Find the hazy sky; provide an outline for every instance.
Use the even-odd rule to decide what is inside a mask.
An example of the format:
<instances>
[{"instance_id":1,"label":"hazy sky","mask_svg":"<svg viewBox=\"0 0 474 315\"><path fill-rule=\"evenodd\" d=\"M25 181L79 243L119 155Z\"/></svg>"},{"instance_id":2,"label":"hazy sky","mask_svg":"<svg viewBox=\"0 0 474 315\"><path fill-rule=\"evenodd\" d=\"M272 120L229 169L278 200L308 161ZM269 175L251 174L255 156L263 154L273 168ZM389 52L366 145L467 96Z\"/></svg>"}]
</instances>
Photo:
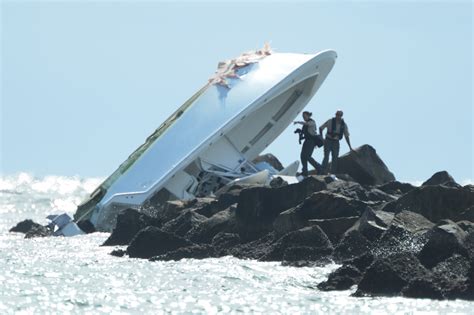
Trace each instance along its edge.
<instances>
[{"instance_id":1,"label":"hazy sky","mask_svg":"<svg viewBox=\"0 0 474 315\"><path fill-rule=\"evenodd\" d=\"M139 2L1 1L1 173L5 175L26 171L39 176L48 175L108 176L167 117L206 82L216 69L218 61L234 57L247 50L259 48L268 40L276 52L314 52L330 48L339 52L336 65L307 109L313 112L319 125L332 116L337 108L344 109L354 147L367 143L373 146L398 179L406 181L424 180L436 171L446 169L460 182L473 179L473 33L472 28L473 6L471 1L421 2L286 2L272 3L168 2L146 1ZM299 158L300 148L292 125L268 148L286 164ZM316 150L315 157L322 160L322 150ZM342 153L348 150L344 143Z\"/></svg>"}]
</instances>

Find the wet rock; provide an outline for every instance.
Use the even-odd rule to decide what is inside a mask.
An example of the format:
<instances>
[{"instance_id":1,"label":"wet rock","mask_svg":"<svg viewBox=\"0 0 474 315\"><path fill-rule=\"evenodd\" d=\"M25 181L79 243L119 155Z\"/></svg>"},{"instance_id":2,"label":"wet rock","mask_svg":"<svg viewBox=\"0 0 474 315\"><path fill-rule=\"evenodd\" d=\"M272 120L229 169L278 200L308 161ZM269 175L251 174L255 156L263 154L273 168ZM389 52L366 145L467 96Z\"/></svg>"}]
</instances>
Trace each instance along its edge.
<instances>
[{"instance_id":1,"label":"wet rock","mask_svg":"<svg viewBox=\"0 0 474 315\"><path fill-rule=\"evenodd\" d=\"M336 262L341 262L345 260L352 259L365 254L369 251L370 243L359 231L355 230L344 235L344 236L339 243L335 248L333 256Z\"/></svg>"},{"instance_id":2,"label":"wet rock","mask_svg":"<svg viewBox=\"0 0 474 315\"><path fill-rule=\"evenodd\" d=\"M212 245L215 249L217 256L222 256L229 255L231 249L235 247L241 243L241 240L238 234L234 233L230 233L220 232L214 236L211 243Z\"/></svg>"},{"instance_id":3,"label":"wet rock","mask_svg":"<svg viewBox=\"0 0 474 315\"><path fill-rule=\"evenodd\" d=\"M330 258L333 250L332 247L323 247L301 246L294 246L286 249L283 255L282 265L287 266L300 267L319 266L323 266L331 262Z\"/></svg>"},{"instance_id":4,"label":"wet rock","mask_svg":"<svg viewBox=\"0 0 474 315\"><path fill-rule=\"evenodd\" d=\"M406 210L418 213L422 215L432 222L436 222L443 219L447 219L458 220L461 213L474 204L474 192L462 187L460 188L455 188L443 186L422 186L412 190L395 201L390 202L382 208L384 211L397 213L401 211Z\"/></svg>"},{"instance_id":5,"label":"wet rock","mask_svg":"<svg viewBox=\"0 0 474 315\"><path fill-rule=\"evenodd\" d=\"M382 211L378 211L376 212L368 208L362 215L355 223L346 233L348 233L353 230L357 230L363 235L370 241L374 241L380 238L381 236L387 229L393 219L394 215L390 213Z\"/></svg>"},{"instance_id":6,"label":"wet rock","mask_svg":"<svg viewBox=\"0 0 474 315\"><path fill-rule=\"evenodd\" d=\"M121 249L115 249L109 254L112 256L118 257L122 257L125 256L126 252L125 250Z\"/></svg>"},{"instance_id":7,"label":"wet rock","mask_svg":"<svg viewBox=\"0 0 474 315\"><path fill-rule=\"evenodd\" d=\"M35 226L31 228L27 233L26 231L25 238L27 238L46 237L54 235L51 229L45 226L40 226L42 225L38 226Z\"/></svg>"},{"instance_id":8,"label":"wet rock","mask_svg":"<svg viewBox=\"0 0 474 315\"><path fill-rule=\"evenodd\" d=\"M308 177L301 182L273 189L266 187L256 187L242 190L240 194L236 212L237 224L240 237L244 240L250 241L258 238L273 230L273 222L280 213L297 205L313 192L322 190L326 188L326 183L314 177Z\"/></svg>"},{"instance_id":9,"label":"wet rock","mask_svg":"<svg viewBox=\"0 0 474 315\"><path fill-rule=\"evenodd\" d=\"M377 186L378 189L392 195L402 195L414 189L416 187L408 183L402 183L398 181L392 181L387 183Z\"/></svg>"},{"instance_id":10,"label":"wet rock","mask_svg":"<svg viewBox=\"0 0 474 315\"><path fill-rule=\"evenodd\" d=\"M415 298L422 298L442 300L444 298L442 293L438 286L435 285L431 279L419 278L421 279L415 279L410 282L402 291L402 295L406 297Z\"/></svg>"},{"instance_id":11,"label":"wet rock","mask_svg":"<svg viewBox=\"0 0 474 315\"><path fill-rule=\"evenodd\" d=\"M167 201L161 204L149 203L145 203L139 210L139 212L144 214L155 219L160 222L163 223L167 222L179 216L183 211L185 209L189 207L189 202L178 200L170 200L172 201ZM190 202L192 202L196 202L194 200Z\"/></svg>"},{"instance_id":12,"label":"wet rock","mask_svg":"<svg viewBox=\"0 0 474 315\"><path fill-rule=\"evenodd\" d=\"M318 225L325 233L333 244L338 244L341 239L346 231L354 225L359 218L358 216L353 216L351 217L344 217L328 219L315 219L309 220L309 225Z\"/></svg>"},{"instance_id":13,"label":"wet rock","mask_svg":"<svg viewBox=\"0 0 474 315\"><path fill-rule=\"evenodd\" d=\"M391 173L385 164L377 154L375 149L369 145L364 145L355 149L355 152L350 152L338 158L338 168L337 173L344 173L350 175L354 180L363 185L380 185L395 180L393 173Z\"/></svg>"},{"instance_id":14,"label":"wet rock","mask_svg":"<svg viewBox=\"0 0 474 315\"><path fill-rule=\"evenodd\" d=\"M470 263L468 259L461 255L455 254L446 260L436 265L432 270L432 275L431 277L432 281L442 293L445 298L452 299L462 297L468 286L467 280L470 267Z\"/></svg>"},{"instance_id":15,"label":"wet rock","mask_svg":"<svg viewBox=\"0 0 474 315\"><path fill-rule=\"evenodd\" d=\"M279 171L283 170L283 166L276 156L270 153L266 154L260 155L253 160L253 164L257 164L261 162L266 162L272 166L272 167L278 171Z\"/></svg>"},{"instance_id":16,"label":"wet rock","mask_svg":"<svg viewBox=\"0 0 474 315\"><path fill-rule=\"evenodd\" d=\"M372 245L371 251L375 256L380 257L391 255L393 253L409 253L418 254L421 250L427 241L425 234L434 226L434 224L419 214L408 211L403 211L395 215L388 228L383 234L379 240Z\"/></svg>"},{"instance_id":17,"label":"wet rock","mask_svg":"<svg viewBox=\"0 0 474 315\"><path fill-rule=\"evenodd\" d=\"M261 258L267 255L272 248L272 244L276 241L276 236L274 232L271 232L258 239L248 242L242 243L229 250L229 254L237 258L244 259L252 259L256 260Z\"/></svg>"},{"instance_id":18,"label":"wet rock","mask_svg":"<svg viewBox=\"0 0 474 315\"><path fill-rule=\"evenodd\" d=\"M328 280L318 284L318 288L323 291L344 290L349 290L352 286L357 284L361 280L362 276L361 272L356 268L350 265L346 265L337 269L329 275Z\"/></svg>"},{"instance_id":19,"label":"wet rock","mask_svg":"<svg viewBox=\"0 0 474 315\"><path fill-rule=\"evenodd\" d=\"M427 268L431 268L455 254L460 254L468 257L468 253L464 245L464 240L467 235L456 223L446 220L443 224L433 227L426 235L428 241L423 247L419 254L419 258L422 264Z\"/></svg>"},{"instance_id":20,"label":"wet rock","mask_svg":"<svg viewBox=\"0 0 474 315\"><path fill-rule=\"evenodd\" d=\"M20 222L10 229L9 232L14 232L23 233L25 234L30 231L34 229L38 229L44 226L35 222L30 219L26 219L26 220Z\"/></svg>"},{"instance_id":21,"label":"wet rock","mask_svg":"<svg viewBox=\"0 0 474 315\"><path fill-rule=\"evenodd\" d=\"M127 252L131 258L150 258L154 256L159 256L178 249L184 247L192 246L193 244L189 241L176 235L163 231L156 227L151 226L140 230L132 240L130 244L127 248Z\"/></svg>"},{"instance_id":22,"label":"wet rock","mask_svg":"<svg viewBox=\"0 0 474 315\"><path fill-rule=\"evenodd\" d=\"M160 226L160 221L145 214L137 210L129 208L130 209L125 209L119 212L118 217L117 215L116 225L112 232L108 238L101 246L105 246L128 245L136 234L141 230L148 226Z\"/></svg>"},{"instance_id":23,"label":"wet rock","mask_svg":"<svg viewBox=\"0 0 474 315\"><path fill-rule=\"evenodd\" d=\"M201 223L207 219L206 217L192 210L184 210L179 216L174 219L169 221L162 226L161 229L166 232L173 233L180 236L185 236L187 232L196 227Z\"/></svg>"},{"instance_id":24,"label":"wet rock","mask_svg":"<svg viewBox=\"0 0 474 315\"><path fill-rule=\"evenodd\" d=\"M440 171L431 176L428 180L423 183L422 186L437 185L444 185L454 187L459 187L459 184L457 184L452 176L446 171Z\"/></svg>"},{"instance_id":25,"label":"wet rock","mask_svg":"<svg viewBox=\"0 0 474 315\"><path fill-rule=\"evenodd\" d=\"M176 250L168 252L165 254L160 255L150 258L150 261L177 261L183 259L202 259L215 257L215 253L214 248L210 245L204 244L198 244L190 246L176 249Z\"/></svg>"},{"instance_id":26,"label":"wet rock","mask_svg":"<svg viewBox=\"0 0 474 315\"><path fill-rule=\"evenodd\" d=\"M465 220L461 221L456 222L456 223L461 229L467 233L474 232L474 222L469 221Z\"/></svg>"},{"instance_id":27,"label":"wet rock","mask_svg":"<svg viewBox=\"0 0 474 315\"><path fill-rule=\"evenodd\" d=\"M289 233L283 236L274 243L271 247L270 251L263 257L259 260L268 261L281 261L283 258L286 250L292 247L300 247L304 246L313 247L322 252L327 252L331 253L333 248L332 244L324 232L317 226L311 226L295 231Z\"/></svg>"},{"instance_id":28,"label":"wet rock","mask_svg":"<svg viewBox=\"0 0 474 315\"><path fill-rule=\"evenodd\" d=\"M201 222L196 226L190 230L186 234L186 238L196 243L205 243L209 244L217 233L221 232L232 233L236 231L235 207L229 207L228 209L221 211L217 213L211 217Z\"/></svg>"},{"instance_id":29,"label":"wet rock","mask_svg":"<svg viewBox=\"0 0 474 315\"><path fill-rule=\"evenodd\" d=\"M401 295L402 289L408 285L412 281L416 279L422 279L429 276L429 272L418 260L416 256L410 253L396 253L386 257L378 258L368 267L359 283L355 296L390 296Z\"/></svg>"},{"instance_id":30,"label":"wet rock","mask_svg":"<svg viewBox=\"0 0 474 315\"><path fill-rule=\"evenodd\" d=\"M342 262L344 266L345 265L349 265L352 266L356 268L362 273L372 264L375 258L373 254L369 252L367 252L363 254L354 258L349 259Z\"/></svg>"},{"instance_id":31,"label":"wet rock","mask_svg":"<svg viewBox=\"0 0 474 315\"><path fill-rule=\"evenodd\" d=\"M96 230L93 224L88 220L84 220L77 222L78 227L84 232L87 234L88 234L96 232Z\"/></svg>"}]
</instances>

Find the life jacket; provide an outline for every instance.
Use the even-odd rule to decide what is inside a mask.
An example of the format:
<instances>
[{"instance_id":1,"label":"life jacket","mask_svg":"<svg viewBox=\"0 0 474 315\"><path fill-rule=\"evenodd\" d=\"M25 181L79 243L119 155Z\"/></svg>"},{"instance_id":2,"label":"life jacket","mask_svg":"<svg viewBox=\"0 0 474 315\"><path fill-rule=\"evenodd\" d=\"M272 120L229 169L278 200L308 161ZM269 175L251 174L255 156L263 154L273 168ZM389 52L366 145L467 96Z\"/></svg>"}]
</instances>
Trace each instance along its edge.
<instances>
[{"instance_id":1,"label":"life jacket","mask_svg":"<svg viewBox=\"0 0 474 315\"><path fill-rule=\"evenodd\" d=\"M331 137L335 137L337 136L340 141L343 137L345 129L345 123L343 119L341 119L341 122L340 131L338 134L336 131L336 118L332 118L331 127L332 130L328 133Z\"/></svg>"}]
</instances>

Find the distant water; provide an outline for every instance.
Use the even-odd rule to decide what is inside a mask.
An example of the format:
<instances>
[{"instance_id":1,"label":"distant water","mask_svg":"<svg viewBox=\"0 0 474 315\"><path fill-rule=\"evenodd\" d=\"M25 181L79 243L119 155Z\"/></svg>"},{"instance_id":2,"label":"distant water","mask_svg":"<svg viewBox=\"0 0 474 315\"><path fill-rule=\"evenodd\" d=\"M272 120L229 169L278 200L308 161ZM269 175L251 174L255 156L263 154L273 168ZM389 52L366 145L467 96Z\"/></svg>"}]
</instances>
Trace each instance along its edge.
<instances>
[{"instance_id":1,"label":"distant water","mask_svg":"<svg viewBox=\"0 0 474 315\"><path fill-rule=\"evenodd\" d=\"M177 262L151 262L144 260L112 257L108 254L113 248L99 246L109 234L100 233L70 238L52 237L48 238L26 239L20 234L8 233L8 229L23 219L29 218L45 224L45 215L67 211L72 214L77 204L100 183L100 179L84 179L73 177L49 176L37 179L25 173L14 176L0 178L0 314L64 314L68 313L115 314L205 313L326 314L342 314L369 313L388 314L425 313L474 314L474 303L462 301L439 302L435 301L397 298L350 298L351 291L333 292L321 292L315 287L338 265L329 265L323 268L301 268L283 267L278 264L235 259L231 257L201 260L184 260Z\"/></svg>"}]
</instances>

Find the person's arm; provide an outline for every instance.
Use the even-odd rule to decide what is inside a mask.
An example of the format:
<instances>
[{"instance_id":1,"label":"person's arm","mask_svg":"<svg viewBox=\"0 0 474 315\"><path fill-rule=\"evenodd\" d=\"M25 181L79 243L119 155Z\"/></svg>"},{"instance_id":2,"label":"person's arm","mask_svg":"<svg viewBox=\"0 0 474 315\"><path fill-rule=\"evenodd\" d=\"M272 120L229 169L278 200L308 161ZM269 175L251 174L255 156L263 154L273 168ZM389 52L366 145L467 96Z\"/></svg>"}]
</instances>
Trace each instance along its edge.
<instances>
[{"instance_id":1,"label":"person's arm","mask_svg":"<svg viewBox=\"0 0 474 315\"><path fill-rule=\"evenodd\" d=\"M350 137L348 129L347 124L345 124L344 132L344 136L348 145L348 146L350 150L350 151L354 151L351 145L350 141Z\"/></svg>"},{"instance_id":2,"label":"person's arm","mask_svg":"<svg viewBox=\"0 0 474 315\"><path fill-rule=\"evenodd\" d=\"M322 125L321 125L319 129L319 133L322 137L323 133L323 130L328 127L329 120L327 121Z\"/></svg>"}]
</instances>

